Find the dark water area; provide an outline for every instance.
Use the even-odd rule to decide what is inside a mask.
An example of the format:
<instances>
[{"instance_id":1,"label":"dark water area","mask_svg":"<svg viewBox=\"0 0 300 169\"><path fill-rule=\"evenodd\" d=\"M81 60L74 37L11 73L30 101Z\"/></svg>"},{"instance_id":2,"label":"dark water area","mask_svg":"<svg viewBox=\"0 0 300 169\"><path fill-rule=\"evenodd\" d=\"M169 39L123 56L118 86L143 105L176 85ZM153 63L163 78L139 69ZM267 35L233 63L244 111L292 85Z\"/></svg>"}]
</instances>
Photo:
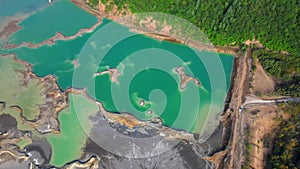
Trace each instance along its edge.
<instances>
[{"instance_id":1,"label":"dark water area","mask_svg":"<svg viewBox=\"0 0 300 169\"><path fill-rule=\"evenodd\" d=\"M11 129L16 129L17 127L17 122L15 118L8 114L2 114L0 117L0 129L1 133L5 133L9 131Z\"/></svg>"},{"instance_id":2,"label":"dark water area","mask_svg":"<svg viewBox=\"0 0 300 169\"><path fill-rule=\"evenodd\" d=\"M41 164L45 165L50 163L51 156L52 150L51 146L48 142L47 140L34 140L33 143L25 147L25 151L28 153L36 152L38 153L37 156L41 162Z\"/></svg>"}]
</instances>

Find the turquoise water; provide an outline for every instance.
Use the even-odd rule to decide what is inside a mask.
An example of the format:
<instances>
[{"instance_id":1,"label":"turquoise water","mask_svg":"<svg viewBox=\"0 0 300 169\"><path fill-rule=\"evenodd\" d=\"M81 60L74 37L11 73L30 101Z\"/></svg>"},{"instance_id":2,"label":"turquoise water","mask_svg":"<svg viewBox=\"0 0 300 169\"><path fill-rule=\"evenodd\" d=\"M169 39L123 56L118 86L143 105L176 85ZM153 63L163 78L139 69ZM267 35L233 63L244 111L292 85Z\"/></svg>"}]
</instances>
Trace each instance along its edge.
<instances>
[{"instance_id":1,"label":"turquoise water","mask_svg":"<svg viewBox=\"0 0 300 169\"><path fill-rule=\"evenodd\" d=\"M35 11L40 10L42 6L43 7L48 4L48 1L40 0L31 0L21 1L5 0L1 0L0 3L0 20L4 19L6 17L11 17L20 14L25 15L23 14L28 14Z\"/></svg>"},{"instance_id":2,"label":"turquoise water","mask_svg":"<svg viewBox=\"0 0 300 169\"><path fill-rule=\"evenodd\" d=\"M104 18L103 23L92 33L87 33L73 40L65 41L57 41L57 44L50 46L46 45L36 49L31 49L24 47L6 51L16 53L17 57L30 63L33 67L33 72L42 77L51 74L55 75L62 90L72 87L79 88L86 88L90 96L101 102L108 111L130 113L142 120L149 120L159 116L165 125L176 129L185 130L196 133L200 133L206 119L211 114L217 114L222 112L226 95L229 87L234 58L228 55L196 50L183 45L165 41L161 42L143 35L139 35L131 32L125 27ZM88 14L67 1L61 1L57 2L50 7L30 17L20 24L25 28L12 36L11 41L16 42L28 41L33 42L38 42L50 37L57 31L61 31L67 35L73 34L81 28L93 25L96 21L94 17ZM187 74L199 79L202 86L198 86L190 81L184 90L179 89L179 78L174 69L182 66ZM94 77L94 73L108 69L109 68L117 68L121 73L118 83L111 82L108 74ZM39 25L41 20L49 20L49 22ZM79 67L74 67L73 61L78 61ZM141 100L146 102L145 106L138 105ZM68 14L72 12L72 18ZM151 114L146 112L152 110ZM61 23L56 25L53 23Z\"/></svg>"},{"instance_id":3,"label":"turquoise water","mask_svg":"<svg viewBox=\"0 0 300 169\"><path fill-rule=\"evenodd\" d=\"M27 0L23 1L9 0L0 0L0 31L2 31L4 27L10 23L11 21L15 21L24 19L28 17L34 13L48 6L48 2L43 0ZM9 40L5 37L0 37L0 45L1 47L5 41ZM0 52L2 51L0 47Z\"/></svg>"},{"instance_id":4,"label":"turquoise water","mask_svg":"<svg viewBox=\"0 0 300 169\"><path fill-rule=\"evenodd\" d=\"M59 112L60 129L61 133L57 134L47 134L47 139L51 145L52 149L51 164L58 167L61 167L67 163L75 160L80 158L87 138L86 131L82 128L81 124L89 121L88 119L89 115L94 115L98 110L98 106L87 99L84 95L80 95L70 94L69 97L70 98L69 103L70 107ZM83 117L80 122L77 117L77 116ZM86 129L90 130L92 126L91 125ZM74 102L76 102L76 111L74 106ZM82 113L78 114L75 113Z\"/></svg>"},{"instance_id":5,"label":"turquoise water","mask_svg":"<svg viewBox=\"0 0 300 169\"><path fill-rule=\"evenodd\" d=\"M87 28L93 26L97 22L97 18L87 13L72 3L68 1L64 0L56 0L46 8L37 12L36 14L24 20L20 25L24 28L12 36L10 40L12 44L13 43L29 42L38 43L42 41L55 35L55 33L60 32L67 36L73 35L83 28ZM43 2L47 2L46 0ZM38 1L44 1L40 0Z\"/></svg>"}]
</instances>

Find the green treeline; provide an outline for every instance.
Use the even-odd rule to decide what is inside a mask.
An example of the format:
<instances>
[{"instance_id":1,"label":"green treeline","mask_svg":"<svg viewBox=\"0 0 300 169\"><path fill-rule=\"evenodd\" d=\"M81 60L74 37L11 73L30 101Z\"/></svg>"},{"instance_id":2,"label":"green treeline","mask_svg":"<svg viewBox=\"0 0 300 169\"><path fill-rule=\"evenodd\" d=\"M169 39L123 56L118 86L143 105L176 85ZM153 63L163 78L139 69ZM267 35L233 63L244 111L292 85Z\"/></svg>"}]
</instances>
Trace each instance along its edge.
<instances>
[{"instance_id":1,"label":"green treeline","mask_svg":"<svg viewBox=\"0 0 300 169\"><path fill-rule=\"evenodd\" d=\"M264 49L259 49L261 50L255 50L253 53L254 57L258 58L260 62L266 71L268 73L274 78L276 83L275 90L275 94L289 96L300 96L300 57L294 56L296 55L287 54L279 53L281 52L268 51Z\"/></svg>"},{"instance_id":2,"label":"green treeline","mask_svg":"<svg viewBox=\"0 0 300 169\"><path fill-rule=\"evenodd\" d=\"M274 145L268 161L270 165L273 169L295 169L300 168L300 113L300 105L299 103L297 104L287 104L283 105L283 111L291 116L288 121L283 121L281 118L281 129L280 129L278 134Z\"/></svg>"},{"instance_id":3,"label":"green treeline","mask_svg":"<svg viewBox=\"0 0 300 169\"><path fill-rule=\"evenodd\" d=\"M287 51L291 54L298 55L300 54L300 47L299 43L300 35L300 0L266 0L260 1L238 0L220 0L216 1L212 0L150 0L111 0L120 8L124 8L126 3L131 13L152 12L160 12L172 14L185 19L197 26L206 34L213 44L218 45L224 45L236 42L238 45L248 39L256 38L266 47L272 50L282 51ZM109 1L107 0L100 0L105 4Z\"/></svg>"}]
</instances>

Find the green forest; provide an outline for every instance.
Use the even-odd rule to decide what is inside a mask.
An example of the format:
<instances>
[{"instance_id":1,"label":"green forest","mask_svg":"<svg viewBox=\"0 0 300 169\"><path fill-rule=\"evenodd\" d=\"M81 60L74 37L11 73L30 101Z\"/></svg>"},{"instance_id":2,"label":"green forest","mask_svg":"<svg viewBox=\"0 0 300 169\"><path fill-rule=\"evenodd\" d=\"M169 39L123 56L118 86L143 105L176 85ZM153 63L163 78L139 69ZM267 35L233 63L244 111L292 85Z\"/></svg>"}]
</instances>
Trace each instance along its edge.
<instances>
[{"instance_id":1,"label":"green forest","mask_svg":"<svg viewBox=\"0 0 300 169\"><path fill-rule=\"evenodd\" d=\"M151 12L161 12L171 14L185 19L197 26L205 33L214 45L226 45L235 42L239 44L248 39L256 38L268 49L280 51L286 51L291 54L300 56L300 47L299 43L300 35L300 0L267 0L259 1L237 0L220 0L216 1L210 0L129 0L110 0L120 8L128 7L132 13ZM108 0L101 0L103 4L107 4Z\"/></svg>"},{"instance_id":2,"label":"green forest","mask_svg":"<svg viewBox=\"0 0 300 169\"><path fill-rule=\"evenodd\" d=\"M99 1L97 0L89 0L89 4L90 2L91 6L96 7L97 6Z\"/></svg>"},{"instance_id":3,"label":"green forest","mask_svg":"<svg viewBox=\"0 0 300 169\"><path fill-rule=\"evenodd\" d=\"M300 105L299 103L297 104L287 104L281 105L282 109L283 109L284 113L289 113L290 117L288 121L285 121L281 119L278 120L281 121L281 128L278 132L277 137L268 161L272 169L295 169L300 168L300 113Z\"/></svg>"}]
</instances>

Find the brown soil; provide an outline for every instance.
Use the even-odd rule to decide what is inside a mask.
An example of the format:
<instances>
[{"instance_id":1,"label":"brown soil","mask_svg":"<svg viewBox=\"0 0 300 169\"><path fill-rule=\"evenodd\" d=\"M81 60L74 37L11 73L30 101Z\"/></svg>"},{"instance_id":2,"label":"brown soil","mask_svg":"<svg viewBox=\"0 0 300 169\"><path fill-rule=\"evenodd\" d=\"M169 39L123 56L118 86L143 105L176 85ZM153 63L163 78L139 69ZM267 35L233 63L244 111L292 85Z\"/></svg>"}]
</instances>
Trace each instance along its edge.
<instances>
[{"instance_id":1,"label":"brown soil","mask_svg":"<svg viewBox=\"0 0 300 169\"><path fill-rule=\"evenodd\" d=\"M278 116L278 110L277 106L271 105L263 105L259 106L254 106L250 108L244 112L243 120L245 121L246 133L244 137L245 141L249 143L251 148L247 147L245 143L245 151L249 151L250 154L248 158L250 159L250 167L255 169L259 169L266 168L267 156L270 153L272 145L267 144L267 139L270 144L274 137L276 132L274 132L279 125L276 119Z\"/></svg>"},{"instance_id":2,"label":"brown soil","mask_svg":"<svg viewBox=\"0 0 300 169\"><path fill-rule=\"evenodd\" d=\"M140 127L145 125L146 124L142 122L134 118L134 117L127 114L122 114L110 113L106 112L105 114L107 118L114 122L116 122L121 125L125 126L130 129L132 129L136 127Z\"/></svg>"},{"instance_id":3,"label":"brown soil","mask_svg":"<svg viewBox=\"0 0 300 169\"><path fill-rule=\"evenodd\" d=\"M119 10L118 11L118 7L115 5L113 5L112 9L109 13L107 12L106 11L106 6L110 4L112 2L108 1L107 4L103 4L100 0L98 6L96 9L90 6L85 2L87 1L81 0L71 0L73 3L87 11L100 19L104 18L105 17L114 20L116 20L121 17L127 15L131 14L130 13L129 11L125 9Z\"/></svg>"},{"instance_id":4,"label":"brown soil","mask_svg":"<svg viewBox=\"0 0 300 169\"><path fill-rule=\"evenodd\" d=\"M215 168L219 168L220 163L223 161L228 151L226 150L222 151L216 153L212 156L208 157L205 157L201 158L212 163L215 165Z\"/></svg>"},{"instance_id":5,"label":"brown soil","mask_svg":"<svg viewBox=\"0 0 300 169\"><path fill-rule=\"evenodd\" d=\"M240 57L238 60L236 70L236 76L233 82L232 93L232 98L229 106L227 111L226 112L223 117L223 121L224 119L225 123L227 118L231 118L232 122L231 130L231 134L228 145L227 150L228 148L228 152L226 157L230 159L223 164L228 168L233 169L240 168L240 165L241 161L240 157L243 153L243 150L242 145L240 141L240 136L243 135L243 128L241 127L243 123L242 119L242 115L239 110L240 107L244 99L245 89L246 83L248 83L247 78L248 80L249 65L248 63L252 53L250 48L248 48L246 54L245 52L245 57Z\"/></svg>"},{"instance_id":6,"label":"brown soil","mask_svg":"<svg viewBox=\"0 0 300 169\"><path fill-rule=\"evenodd\" d=\"M252 91L254 95L259 95L257 96L264 95L269 95L274 91L274 87L275 85L271 77L267 75L262 66L257 59L255 61L256 69L254 73L253 80L253 91Z\"/></svg>"},{"instance_id":7,"label":"brown soil","mask_svg":"<svg viewBox=\"0 0 300 169\"><path fill-rule=\"evenodd\" d=\"M182 90L186 88L186 84L190 81L193 81L196 85L201 86L201 84L199 80L193 77L186 74L183 67L179 67L175 69L175 72L179 75L180 79L180 89Z\"/></svg>"},{"instance_id":8,"label":"brown soil","mask_svg":"<svg viewBox=\"0 0 300 169\"><path fill-rule=\"evenodd\" d=\"M249 40L249 39L244 42L244 44L248 46L253 45L255 45L259 48L263 48L264 47L262 43L261 42L254 38L253 40Z\"/></svg>"},{"instance_id":9,"label":"brown soil","mask_svg":"<svg viewBox=\"0 0 300 169\"><path fill-rule=\"evenodd\" d=\"M6 25L0 33L0 39L3 38L7 38L12 34L15 32L16 32L21 29L20 25L19 27L18 24L20 20L15 20L10 22L9 21L8 25Z\"/></svg>"}]
</instances>

